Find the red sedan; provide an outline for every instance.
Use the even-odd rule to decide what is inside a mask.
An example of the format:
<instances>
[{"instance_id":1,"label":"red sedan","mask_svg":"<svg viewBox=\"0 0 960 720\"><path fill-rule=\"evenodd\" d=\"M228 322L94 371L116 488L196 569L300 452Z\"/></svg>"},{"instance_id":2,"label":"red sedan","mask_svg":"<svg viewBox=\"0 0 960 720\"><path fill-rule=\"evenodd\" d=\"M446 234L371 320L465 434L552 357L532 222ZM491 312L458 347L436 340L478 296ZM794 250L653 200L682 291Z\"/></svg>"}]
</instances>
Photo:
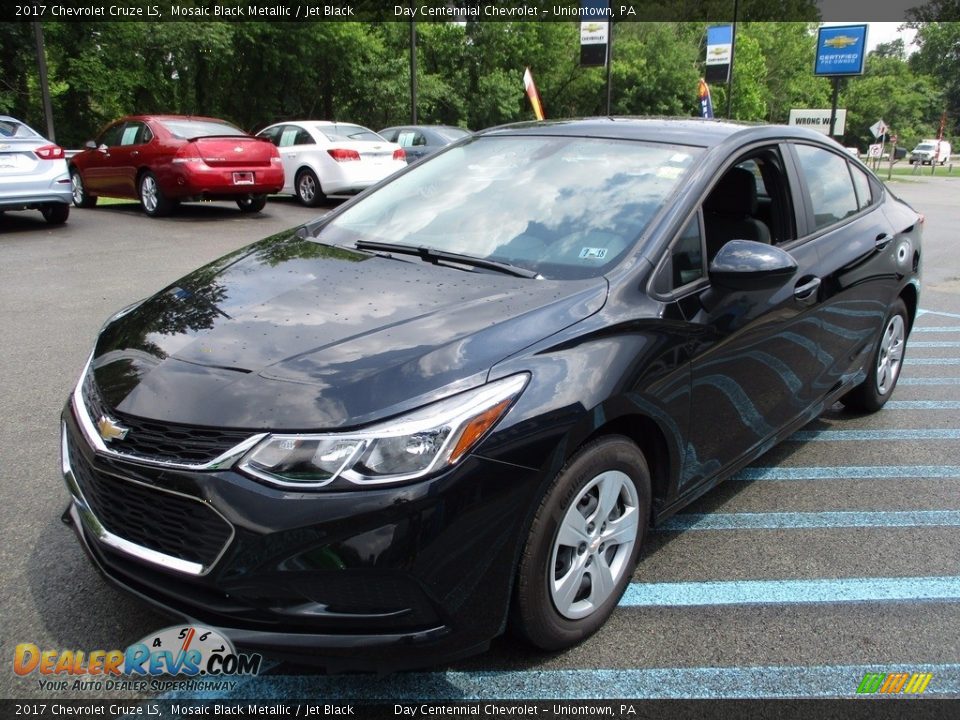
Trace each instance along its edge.
<instances>
[{"instance_id":1,"label":"red sedan","mask_svg":"<svg viewBox=\"0 0 960 720\"><path fill-rule=\"evenodd\" d=\"M124 117L108 125L95 141L88 141L85 149L70 160L70 170L74 205L93 208L99 195L139 199L148 216L168 215L182 200L234 200L242 212L258 212L265 206L267 194L279 192L284 185L284 170L277 148L268 141L247 134L226 121L198 116L153 115Z\"/></svg>"}]
</instances>

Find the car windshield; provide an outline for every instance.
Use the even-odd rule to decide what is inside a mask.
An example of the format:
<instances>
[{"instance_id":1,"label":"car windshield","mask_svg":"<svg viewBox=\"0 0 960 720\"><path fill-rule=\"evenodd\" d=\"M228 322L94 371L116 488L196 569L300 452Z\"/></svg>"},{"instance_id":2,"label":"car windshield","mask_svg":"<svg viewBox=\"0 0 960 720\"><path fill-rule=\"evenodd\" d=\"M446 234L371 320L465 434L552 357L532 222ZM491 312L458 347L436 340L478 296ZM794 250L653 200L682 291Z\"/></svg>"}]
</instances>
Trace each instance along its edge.
<instances>
[{"instance_id":1,"label":"car windshield","mask_svg":"<svg viewBox=\"0 0 960 720\"><path fill-rule=\"evenodd\" d=\"M330 125L317 126L317 129L329 140L333 142L352 141L376 141L383 142L384 138L372 131L364 127L350 124L336 124Z\"/></svg>"},{"instance_id":2,"label":"car windshield","mask_svg":"<svg viewBox=\"0 0 960 720\"><path fill-rule=\"evenodd\" d=\"M925 143L918 145L915 149L915 151L932 151L934 148L933 144Z\"/></svg>"},{"instance_id":3,"label":"car windshield","mask_svg":"<svg viewBox=\"0 0 960 720\"><path fill-rule=\"evenodd\" d=\"M0 119L0 137L41 137L28 126L18 121L11 119Z\"/></svg>"},{"instance_id":4,"label":"car windshield","mask_svg":"<svg viewBox=\"0 0 960 720\"><path fill-rule=\"evenodd\" d=\"M165 119L158 122L175 137L181 139L191 139L208 136L242 136L247 134L229 123L219 121L176 119Z\"/></svg>"},{"instance_id":5,"label":"car windshield","mask_svg":"<svg viewBox=\"0 0 960 720\"><path fill-rule=\"evenodd\" d=\"M416 166L333 219L320 231L320 239L339 245L368 241L427 247L506 263L537 271L546 278L571 279L600 275L628 252L702 152L702 148L610 139L533 136L490 136L477 138Z\"/></svg>"}]
</instances>

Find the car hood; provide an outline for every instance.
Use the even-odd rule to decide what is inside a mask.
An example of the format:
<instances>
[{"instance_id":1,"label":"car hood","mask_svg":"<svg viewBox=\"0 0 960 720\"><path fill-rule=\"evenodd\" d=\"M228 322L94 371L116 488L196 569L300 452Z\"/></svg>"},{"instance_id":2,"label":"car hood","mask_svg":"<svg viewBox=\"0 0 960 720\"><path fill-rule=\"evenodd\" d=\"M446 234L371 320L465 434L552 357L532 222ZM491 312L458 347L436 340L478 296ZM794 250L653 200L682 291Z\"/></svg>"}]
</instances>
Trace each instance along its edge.
<instances>
[{"instance_id":1,"label":"car hood","mask_svg":"<svg viewBox=\"0 0 960 720\"><path fill-rule=\"evenodd\" d=\"M500 360L598 311L606 300L607 284L604 278L572 281L535 280L434 265L411 258L397 259L322 245L284 232L205 266L109 321L97 341L92 366L103 399L119 413L176 423L237 428L302 430L350 427L386 417L485 382L489 369Z\"/></svg>"}]
</instances>

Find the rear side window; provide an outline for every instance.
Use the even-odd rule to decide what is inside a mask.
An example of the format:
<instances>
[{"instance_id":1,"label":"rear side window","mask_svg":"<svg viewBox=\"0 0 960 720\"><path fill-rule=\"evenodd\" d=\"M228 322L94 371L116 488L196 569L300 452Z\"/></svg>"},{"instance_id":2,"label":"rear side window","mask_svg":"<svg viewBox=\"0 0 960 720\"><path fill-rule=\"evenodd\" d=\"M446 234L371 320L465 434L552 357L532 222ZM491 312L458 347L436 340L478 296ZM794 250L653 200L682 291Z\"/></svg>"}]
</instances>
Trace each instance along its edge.
<instances>
[{"instance_id":1,"label":"rear side window","mask_svg":"<svg viewBox=\"0 0 960 720\"><path fill-rule=\"evenodd\" d=\"M816 230L832 225L859 211L858 202L846 159L827 150L807 145L795 145L801 169L805 175L812 203Z\"/></svg>"},{"instance_id":2,"label":"rear side window","mask_svg":"<svg viewBox=\"0 0 960 720\"><path fill-rule=\"evenodd\" d=\"M859 208L863 209L871 205L873 201L873 196L870 182L867 174L857 167L851 164L850 170L854 183Z\"/></svg>"}]
</instances>

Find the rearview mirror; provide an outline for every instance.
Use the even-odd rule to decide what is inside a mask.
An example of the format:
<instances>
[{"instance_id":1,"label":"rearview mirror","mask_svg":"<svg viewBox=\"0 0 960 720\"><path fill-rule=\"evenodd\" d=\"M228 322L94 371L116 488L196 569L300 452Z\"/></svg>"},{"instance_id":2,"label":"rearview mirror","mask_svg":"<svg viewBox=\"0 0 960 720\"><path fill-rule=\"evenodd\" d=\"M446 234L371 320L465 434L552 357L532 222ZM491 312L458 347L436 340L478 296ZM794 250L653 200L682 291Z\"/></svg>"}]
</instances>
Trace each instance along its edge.
<instances>
[{"instance_id":1,"label":"rearview mirror","mask_svg":"<svg viewBox=\"0 0 960 720\"><path fill-rule=\"evenodd\" d=\"M749 240L732 240L724 244L710 264L708 272L712 284L716 287L729 290L740 290L745 291L776 288L781 286L795 274L798 268L796 261L786 252L774 246Z\"/></svg>"},{"instance_id":2,"label":"rearview mirror","mask_svg":"<svg viewBox=\"0 0 960 720\"><path fill-rule=\"evenodd\" d=\"M88 140L84 145L85 148L90 149L96 149L97 146L94 140Z\"/></svg>"}]
</instances>

